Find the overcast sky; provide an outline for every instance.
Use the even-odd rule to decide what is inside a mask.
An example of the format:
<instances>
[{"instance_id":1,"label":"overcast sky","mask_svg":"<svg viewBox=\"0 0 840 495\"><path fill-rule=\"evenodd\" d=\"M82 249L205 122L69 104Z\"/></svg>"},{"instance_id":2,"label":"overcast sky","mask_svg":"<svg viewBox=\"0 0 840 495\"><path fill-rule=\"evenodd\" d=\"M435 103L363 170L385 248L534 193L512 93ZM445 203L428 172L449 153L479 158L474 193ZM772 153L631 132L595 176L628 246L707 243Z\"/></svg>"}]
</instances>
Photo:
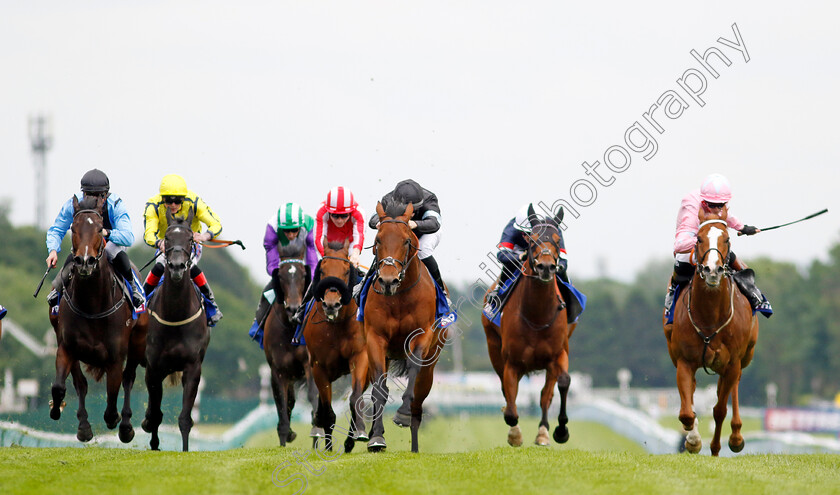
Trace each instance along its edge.
<instances>
[{"instance_id":1,"label":"overcast sky","mask_svg":"<svg viewBox=\"0 0 840 495\"><path fill-rule=\"evenodd\" d=\"M63 2L53 1L5 3L0 21L0 137L1 197L12 202L14 224L35 224L34 176L27 133L27 116L40 111L52 116L54 145L48 156L48 217L52 219L88 169L97 167L109 174L113 191L125 200L141 243L143 206L166 173L178 173L222 218L225 239L241 239L249 249L231 253L248 266L258 283L265 280L262 234L281 203L296 200L312 215L333 185L350 187L369 216L379 198L403 178L413 178L438 195L443 217L443 239L436 252L444 279L466 282L486 277L478 265L498 241L501 230L522 203L570 201L580 217L567 213L566 241L572 277L608 276L629 281L652 260L670 260L679 199L711 172L725 173L733 184L732 212L749 224L765 228L829 207L829 214L795 226L733 241L733 249L747 262L761 254L806 265L838 242L837 146L840 75L838 8L828 1L820 7L784 2L707 2L678 7L673 2L439 1L408 2L232 1ZM703 53L715 46L731 63L709 56L716 79L689 52ZM699 88L704 77L703 106L681 87ZM643 129L657 144L643 151ZM730 46L738 40L732 26L736 23L744 50ZM661 105L651 111L658 100L671 103L669 118ZM640 127L625 142L625 132L637 121ZM588 176L581 163L601 164Z\"/></svg>"}]
</instances>

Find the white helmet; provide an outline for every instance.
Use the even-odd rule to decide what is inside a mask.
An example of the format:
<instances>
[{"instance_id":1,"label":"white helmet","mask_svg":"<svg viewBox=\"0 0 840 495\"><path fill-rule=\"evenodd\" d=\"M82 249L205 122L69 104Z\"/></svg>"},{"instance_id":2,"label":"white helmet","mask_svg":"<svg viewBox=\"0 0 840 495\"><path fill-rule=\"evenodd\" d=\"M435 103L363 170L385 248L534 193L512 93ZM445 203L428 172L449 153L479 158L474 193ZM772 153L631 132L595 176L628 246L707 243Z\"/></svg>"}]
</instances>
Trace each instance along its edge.
<instances>
[{"instance_id":1,"label":"white helmet","mask_svg":"<svg viewBox=\"0 0 840 495\"><path fill-rule=\"evenodd\" d=\"M531 202L524 205L517 211L514 222L514 227L515 229L525 233L531 233L532 229L531 220L529 217L529 209L533 211Z\"/></svg>"}]
</instances>

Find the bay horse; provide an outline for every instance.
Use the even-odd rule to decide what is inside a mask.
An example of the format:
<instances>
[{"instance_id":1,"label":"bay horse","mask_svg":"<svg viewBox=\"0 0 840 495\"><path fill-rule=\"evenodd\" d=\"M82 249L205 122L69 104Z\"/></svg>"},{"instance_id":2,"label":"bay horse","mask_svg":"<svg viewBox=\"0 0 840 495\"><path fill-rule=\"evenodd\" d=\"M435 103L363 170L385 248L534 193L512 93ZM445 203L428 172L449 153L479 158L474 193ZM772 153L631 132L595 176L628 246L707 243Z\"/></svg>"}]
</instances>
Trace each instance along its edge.
<instances>
[{"instance_id":1,"label":"bay horse","mask_svg":"<svg viewBox=\"0 0 840 495\"><path fill-rule=\"evenodd\" d=\"M362 395L369 382L368 369L368 358L363 325L355 318L358 307L351 293L350 283L352 270L356 270L348 258L349 240L342 243L328 243L320 263L321 277L319 284L315 289L315 303L304 323L303 332L309 354L314 381L317 387L319 396L315 425L326 430L326 448L331 450L336 419L332 406L332 382L347 374L352 374L352 390L349 401L350 427L345 444L345 453L353 450L356 440L367 441L368 437L362 415Z\"/></svg>"},{"instance_id":2,"label":"bay horse","mask_svg":"<svg viewBox=\"0 0 840 495\"><path fill-rule=\"evenodd\" d=\"M144 341L132 335L135 325L131 304L107 258L103 260L106 241L102 235L103 217L106 213L105 198L86 197L80 202L74 195L73 202L74 213L71 231L73 261L70 265L71 277L60 301L58 315L49 317L57 336L56 373L51 391L50 416L54 421L60 419L66 392L65 379L71 373L79 401L77 438L83 442L90 441L93 436L86 409L87 382L79 363L85 363L88 371L97 382L106 376L107 399L104 420L109 429L113 429L119 424L119 439L126 444L134 438L134 431L130 422L131 415L130 396L135 379L136 366L143 363ZM120 420L116 405L121 382L124 389L124 402Z\"/></svg>"},{"instance_id":3,"label":"bay horse","mask_svg":"<svg viewBox=\"0 0 840 495\"><path fill-rule=\"evenodd\" d=\"M402 397L402 403L392 420L400 427L411 426L411 452L419 452L418 433L423 411L422 405L432 387L434 368L445 339L442 328L435 324L436 290L433 279L418 257L418 240L408 223L414 211L413 205L389 204L387 212L381 203L377 203L376 211L379 217L378 229L373 246L376 272L367 299L364 311L364 327L372 381L373 423L368 444L368 451L377 452L386 448L382 415L389 394L386 382L388 361L406 359L408 383Z\"/></svg>"},{"instance_id":4,"label":"bay horse","mask_svg":"<svg viewBox=\"0 0 840 495\"><path fill-rule=\"evenodd\" d=\"M147 366L145 378L149 396L145 417L141 425L144 431L151 433L150 448L159 451L158 429L162 421L161 403L163 390L163 380L170 374L173 385L180 371L183 390L181 413L177 419L182 438L182 451L189 451L189 434L194 423L191 414L195 402L201 375L202 364L210 339L210 335L202 297L189 275L192 262L191 257L194 247L193 233L191 226L195 211L191 208L186 218L175 216L167 208L166 217L168 226L164 236L165 271L161 282L148 301L148 320L146 354Z\"/></svg>"},{"instance_id":5,"label":"bay horse","mask_svg":"<svg viewBox=\"0 0 840 495\"><path fill-rule=\"evenodd\" d=\"M685 448L692 453L698 453L702 445L693 405L693 396L696 386L695 372L701 367L708 373L710 369L719 375L717 390L717 402L713 409L715 429L710 448L713 456L719 456L721 431L727 412L727 403L731 395L733 411L729 441L730 450L737 453L744 447L738 401L738 387L743 368L749 365L753 357L758 335L758 321L748 301L735 284L728 265L730 242L726 222L727 214L725 209L719 214L704 211L701 207L699 214L700 226L694 251L697 261L695 274L687 287L681 291L675 307L673 325L663 324L670 356L676 368L676 376L681 402L679 418L686 433Z\"/></svg>"},{"instance_id":6,"label":"bay horse","mask_svg":"<svg viewBox=\"0 0 840 495\"><path fill-rule=\"evenodd\" d=\"M312 376L312 372L306 346L291 344L296 328L291 321L301 304L306 287L307 273L308 269L305 264L305 242L296 242L284 246L278 245L280 260L277 279L280 286L275 288L275 299L271 305L264 324L264 349L267 362L271 370L271 385L278 416L277 432L281 447L296 439L297 435L291 428L290 420L296 400L295 384L303 380L307 390L307 397L312 406L312 418L313 428L310 434L313 438L313 443L323 434L315 424L315 414L317 410L318 394Z\"/></svg>"},{"instance_id":7,"label":"bay horse","mask_svg":"<svg viewBox=\"0 0 840 495\"><path fill-rule=\"evenodd\" d=\"M482 319L491 363L500 379L506 403L503 413L506 424L510 427L507 442L513 446L522 446L522 434L518 424L516 401L519 382L524 375L539 370L546 370L545 383L541 392L540 405L542 414L535 443L542 446L550 445L548 433L550 425L547 414L554 393L553 388L556 382L560 395L559 425L554 429L553 438L557 443L565 443L569 437L566 403L571 380L568 372L569 362L569 339L577 324L567 322L566 303L559 291L556 279L561 254L559 244L561 237L559 226L562 220L562 211L554 217L539 218L530 206L528 213L533 230L528 237L527 263L523 265L522 278L512 290L501 317L500 326L495 324L482 313Z\"/></svg>"}]
</instances>

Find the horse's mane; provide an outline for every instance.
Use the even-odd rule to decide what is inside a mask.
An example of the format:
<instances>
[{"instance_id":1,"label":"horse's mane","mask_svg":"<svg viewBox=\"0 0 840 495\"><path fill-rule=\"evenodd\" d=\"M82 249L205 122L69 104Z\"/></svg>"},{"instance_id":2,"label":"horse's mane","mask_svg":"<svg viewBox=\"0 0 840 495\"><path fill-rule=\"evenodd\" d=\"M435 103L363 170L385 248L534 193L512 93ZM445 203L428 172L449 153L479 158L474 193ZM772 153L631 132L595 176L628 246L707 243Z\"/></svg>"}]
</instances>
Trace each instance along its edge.
<instances>
[{"instance_id":1,"label":"horse's mane","mask_svg":"<svg viewBox=\"0 0 840 495\"><path fill-rule=\"evenodd\" d=\"M408 205L395 200L386 201L386 203L382 205L387 217L396 218L404 214Z\"/></svg>"},{"instance_id":2,"label":"horse's mane","mask_svg":"<svg viewBox=\"0 0 840 495\"><path fill-rule=\"evenodd\" d=\"M306 248L305 239L299 236L290 242L286 245L278 245L278 251L281 257L287 257L291 258L296 257L303 257Z\"/></svg>"},{"instance_id":3,"label":"horse's mane","mask_svg":"<svg viewBox=\"0 0 840 495\"><path fill-rule=\"evenodd\" d=\"M84 196L82 200L79 203L79 210L90 210L99 211L99 202L100 198L93 196Z\"/></svg>"}]
</instances>

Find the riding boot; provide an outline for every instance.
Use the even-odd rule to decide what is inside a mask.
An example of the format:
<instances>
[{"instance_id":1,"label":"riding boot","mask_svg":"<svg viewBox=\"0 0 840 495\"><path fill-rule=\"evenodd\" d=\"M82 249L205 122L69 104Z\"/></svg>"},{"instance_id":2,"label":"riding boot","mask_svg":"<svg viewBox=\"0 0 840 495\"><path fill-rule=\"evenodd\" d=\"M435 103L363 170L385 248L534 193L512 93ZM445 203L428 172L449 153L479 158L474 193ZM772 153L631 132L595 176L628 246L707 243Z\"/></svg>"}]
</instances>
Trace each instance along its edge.
<instances>
[{"instance_id":1,"label":"riding boot","mask_svg":"<svg viewBox=\"0 0 840 495\"><path fill-rule=\"evenodd\" d=\"M684 285L690 281L695 269L689 262L675 261L674 267L674 271L670 280L665 299L664 304L666 315L670 315L671 308L672 308L677 287Z\"/></svg>"},{"instance_id":2,"label":"riding boot","mask_svg":"<svg viewBox=\"0 0 840 495\"><path fill-rule=\"evenodd\" d=\"M271 304L265 296L265 293L273 289L273 281L266 285L259 299L258 307L255 313L255 316L248 334L255 340L259 329L263 326L268 314Z\"/></svg>"},{"instance_id":3,"label":"riding boot","mask_svg":"<svg viewBox=\"0 0 840 495\"><path fill-rule=\"evenodd\" d=\"M47 301L50 308L57 306L59 302L59 296L63 291L69 280L72 269L72 256L68 255L63 266L52 282L52 289L47 297Z\"/></svg>"},{"instance_id":4,"label":"riding boot","mask_svg":"<svg viewBox=\"0 0 840 495\"><path fill-rule=\"evenodd\" d=\"M438 264L432 255L427 257L421 260L428 269L430 274L437 285L442 289L447 300L447 304L451 306L451 301L449 298L448 291L442 280Z\"/></svg>"},{"instance_id":5,"label":"riding boot","mask_svg":"<svg viewBox=\"0 0 840 495\"><path fill-rule=\"evenodd\" d=\"M125 251L121 251L113 258L112 265L116 270L124 279L128 281L131 292L131 300L135 309L141 307L145 301L145 293L142 288L142 283L139 281L131 268L130 261Z\"/></svg>"},{"instance_id":6,"label":"riding boot","mask_svg":"<svg viewBox=\"0 0 840 495\"><path fill-rule=\"evenodd\" d=\"M496 284L488 293L485 300L495 308L498 308L501 302L499 297L499 293L503 287L504 287L517 271L518 269L514 263L508 262L502 262L503 267L499 276Z\"/></svg>"},{"instance_id":7,"label":"riding boot","mask_svg":"<svg viewBox=\"0 0 840 495\"><path fill-rule=\"evenodd\" d=\"M742 261L735 256L734 252L730 252L728 263L734 271L733 275L733 279L741 291L747 298L753 311L758 311L768 318L774 313L769 302L755 284L755 272Z\"/></svg>"},{"instance_id":8,"label":"riding boot","mask_svg":"<svg viewBox=\"0 0 840 495\"><path fill-rule=\"evenodd\" d=\"M374 260L367 272L363 274L360 281L352 287L352 296L358 305L361 305L360 298L362 289L367 282L370 277L374 274L377 264L375 260Z\"/></svg>"},{"instance_id":9,"label":"riding boot","mask_svg":"<svg viewBox=\"0 0 840 495\"><path fill-rule=\"evenodd\" d=\"M205 296L207 300L212 306L215 310L215 314L208 318L208 326L214 326L222 319L223 315L217 304L213 293L211 287L210 289L209 283L205 282L205 284L199 287L201 293Z\"/></svg>"},{"instance_id":10,"label":"riding boot","mask_svg":"<svg viewBox=\"0 0 840 495\"><path fill-rule=\"evenodd\" d=\"M148 297L157 287L165 270L165 269L162 263L154 264L147 277L145 283L144 281L143 289L146 296Z\"/></svg>"},{"instance_id":11,"label":"riding boot","mask_svg":"<svg viewBox=\"0 0 840 495\"><path fill-rule=\"evenodd\" d=\"M303 319L307 304L314 296L315 288L320 281L320 261L319 261L315 271L315 275L304 295L300 306L290 320L295 325L300 325Z\"/></svg>"}]
</instances>

